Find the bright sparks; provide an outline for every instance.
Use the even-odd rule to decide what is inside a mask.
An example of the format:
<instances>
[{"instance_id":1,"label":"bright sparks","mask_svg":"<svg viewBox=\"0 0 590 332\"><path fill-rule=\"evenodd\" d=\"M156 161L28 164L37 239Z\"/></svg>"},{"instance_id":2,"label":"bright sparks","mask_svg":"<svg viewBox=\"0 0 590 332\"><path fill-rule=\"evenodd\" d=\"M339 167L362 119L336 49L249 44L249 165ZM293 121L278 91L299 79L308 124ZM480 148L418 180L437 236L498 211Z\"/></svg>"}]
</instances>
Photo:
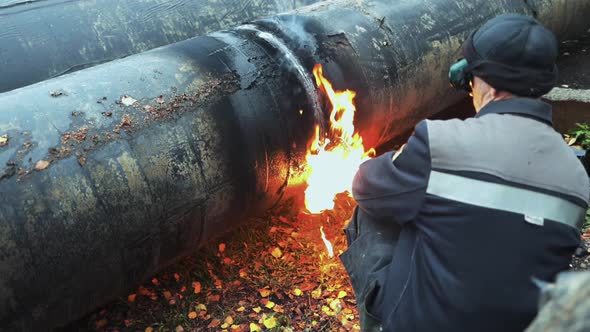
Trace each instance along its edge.
<instances>
[{"instance_id":1,"label":"bright sparks","mask_svg":"<svg viewBox=\"0 0 590 332\"><path fill-rule=\"evenodd\" d=\"M335 256L334 255L333 247L330 241L327 239L325 234L323 230L323 226L321 226L320 229L321 237L326 247L328 252L328 256L331 258Z\"/></svg>"},{"instance_id":2,"label":"bright sparks","mask_svg":"<svg viewBox=\"0 0 590 332\"><path fill-rule=\"evenodd\" d=\"M372 148L365 152L362 139L355 131L353 122L356 110L354 100L356 93L350 90L340 91L335 91L330 83L323 75L322 65L317 64L313 70L317 86L327 95L332 107L330 115L330 126L329 131L324 137L320 137L320 127L316 126L315 133L306 157L309 174L307 181L308 187L305 192L305 200L306 208L312 213L317 213L334 207L334 199L337 194L348 191L350 193L354 176L362 162L373 157L376 152Z\"/></svg>"}]
</instances>

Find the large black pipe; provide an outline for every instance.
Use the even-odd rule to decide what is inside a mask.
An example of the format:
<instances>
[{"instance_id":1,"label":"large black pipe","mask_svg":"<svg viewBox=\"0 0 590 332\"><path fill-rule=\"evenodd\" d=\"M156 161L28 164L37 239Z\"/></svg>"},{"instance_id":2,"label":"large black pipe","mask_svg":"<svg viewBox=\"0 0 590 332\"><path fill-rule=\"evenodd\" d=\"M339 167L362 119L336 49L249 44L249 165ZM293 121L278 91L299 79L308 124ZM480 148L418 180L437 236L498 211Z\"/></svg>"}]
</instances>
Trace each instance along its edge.
<instances>
[{"instance_id":1,"label":"large black pipe","mask_svg":"<svg viewBox=\"0 0 590 332\"><path fill-rule=\"evenodd\" d=\"M433 114L462 97L448 89L446 74L464 37L488 19L502 12L534 13L561 37L587 30L590 2L583 0L464 0L403 1L392 5L389 0L372 1L329 1L294 12L161 48L0 95L0 133L8 136L8 144L0 149L0 325L9 330L37 330L67 322L119 294L123 294L164 265L185 254L248 216L278 203L290 185L298 183L304 170L303 157L316 123L324 124L327 114L321 109L322 101L314 89L310 73L314 63L323 63L328 77L339 88L352 88L358 92L357 128L372 146L384 142L413 126L417 120Z\"/></svg>"},{"instance_id":2,"label":"large black pipe","mask_svg":"<svg viewBox=\"0 0 590 332\"><path fill-rule=\"evenodd\" d=\"M71 72L144 51L243 23L253 19L289 10L318 0L111 0L6 0L0 2L0 92L7 91Z\"/></svg>"}]
</instances>

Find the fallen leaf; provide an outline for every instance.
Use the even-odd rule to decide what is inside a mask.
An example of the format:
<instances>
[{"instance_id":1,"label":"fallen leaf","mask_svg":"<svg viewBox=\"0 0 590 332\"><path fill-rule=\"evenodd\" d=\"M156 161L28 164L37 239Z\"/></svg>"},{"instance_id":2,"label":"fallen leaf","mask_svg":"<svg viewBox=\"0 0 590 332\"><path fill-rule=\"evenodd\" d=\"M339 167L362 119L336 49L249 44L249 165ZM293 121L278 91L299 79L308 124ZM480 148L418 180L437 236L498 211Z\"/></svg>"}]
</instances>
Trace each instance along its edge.
<instances>
[{"instance_id":1,"label":"fallen leaf","mask_svg":"<svg viewBox=\"0 0 590 332\"><path fill-rule=\"evenodd\" d=\"M575 138L570 138L567 142L568 145L571 146L576 143L576 138L574 137Z\"/></svg>"},{"instance_id":2,"label":"fallen leaf","mask_svg":"<svg viewBox=\"0 0 590 332\"><path fill-rule=\"evenodd\" d=\"M65 95L67 95L65 91L61 90L54 90L50 92L50 96L53 97L57 97Z\"/></svg>"},{"instance_id":3,"label":"fallen leaf","mask_svg":"<svg viewBox=\"0 0 590 332\"><path fill-rule=\"evenodd\" d=\"M220 253L223 253L224 252L226 248L226 244L224 243L220 243L218 247Z\"/></svg>"},{"instance_id":4,"label":"fallen leaf","mask_svg":"<svg viewBox=\"0 0 590 332\"><path fill-rule=\"evenodd\" d=\"M316 288L318 289L312 291L311 294L312 294L312 298L317 299L321 297L322 293L321 287Z\"/></svg>"},{"instance_id":5,"label":"fallen leaf","mask_svg":"<svg viewBox=\"0 0 590 332\"><path fill-rule=\"evenodd\" d=\"M347 293L344 291L339 291L338 295L337 296L338 299L341 299L347 296Z\"/></svg>"},{"instance_id":6,"label":"fallen leaf","mask_svg":"<svg viewBox=\"0 0 590 332\"><path fill-rule=\"evenodd\" d=\"M282 255L282 250L281 252L280 248L276 247L271 251L271 255L276 258L280 258Z\"/></svg>"},{"instance_id":7,"label":"fallen leaf","mask_svg":"<svg viewBox=\"0 0 590 332\"><path fill-rule=\"evenodd\" d=\"M276 327L277 323L276 318L273 316L271 316L263 320L263 323L266 328L271 329Z\"/></svg>"},{"instance_id":8,"label":"fallen leaf","mask_svg":"<svg viewBox=\"0 0 590 332\"><path fill-rule=\"evenodd\" d=\"M332 301L329 305L331 309L338 313L342 310L342 305L340 301L341 300L335 299L337 300Z\"/></svg>"},{"instance_id":9,"label":"fallen leaf","mask_svg":"<svg viewBox=\"0 0 590 332\"><path fill-rule=\"evenodd\" d=\"M137 100L129 96L125 95L121 97L120 102L122 105L126 106L130 106L137 102Z\"/></svg>"},{"instance_id":10,"label":"fallen leaf","mask_svg":"<svg viewBox=\"0 0 590 332\"><path fill-rule=\"evenodd\" d=\"M224 321L225 323L229 325L233 325L234 321L233 317L231 316L227 316Z\"/></svg>"},{"instance_id":11,"label":"fallen leaf","mask_svg":"<svg viewBox=\"0 0 590 332\"><path fill-rule=\"evenodd\" d=\"M218 279L216 280L215 281L215 286L217 289L221 289L223 288L222 285L222 280Z\"/></svg>"},{"instance_id":12,"label":"fallen leaf","mask_svg":"<svg viewBox=\"0 0 590 332\"><path fill-rule=\"evenodd\" d=\"M208 297L209 301L214 302L218 302L220 299L220 295L211 295Z\"/></svg>"},{"instance_id":13,"label":"fallen leaf","mask_svg":"<svg viewBox=\"0 0 590 332\"><path fill-rule=\"evenodd\" d=\"M183 332L184 330L184 328L183 327L179 325L179 327L178 325L175 329L175 332Z\"/></svg>"},{"instance_id":14,"label":"fallen leaf","mask_svg":"<svg viewBox=\"0 0 590 332\"><path fill-rule=\"evenodd\" d=\"M145 332L153 332L153 328L151 327L146 327L144 331Z\"/></svg>"},{"instance_id":15,"label":"fallen leaf","mask_svg":"<svg viewBox=\"0 0 590 332\"><path fill-rule=\"evenodd\" d=\"M106 318L105 320L103 317L103 319L96 321L96 324L95 322L96 329L102 329L106 326L108 322Z\"/></svg>"},{"instance_id":16,"label":"fallen leaf","mask_svg":"<svg viewBox=\"0 0 590 332\"><path fill-rule=\"evenodd\" d=\"M172 296L171 292L169 291L164 291L163 293L164 297L166 300L170 300Z\"/></svg>"},{"instance_id":17,"label":"fallen leaf","mask_svg":"<svg viewBox=\"0 0 590 332\"><path fill-rule=\"evenodd\" d=\"M243 306L241 306L235 310L238 312L242 312L245 311L245 307Z\"/></svg>"},{"instance_id":18,"label":"fallen leaf","mask_svg":"<svg viewBox=\"0 0 590 332\"><path fill-rule=\"evenodd\" d=\"M224 330L222 331L226 331L225 328L226 330L229 325L227 323L223 323L220 327L222 329Z\"/></svg>"},{"instance_id":19,"label":"fallen leaf","mask_svg":"<svg viewBox=\"0 0 590 332\"><path fill-rule=\"evenodd\" d=\"M271 291L269 289L265 288L261 289L259 289L259 292L262 298L267 297L270 295Z\"/></svg>"},{"instance_id":20,"label":"fallen leaf","mask_svg":"<svg viewBox=\"0 0 590 332\"><path fill-rule=\"evenodd\" d=\"M6 134L2 134L4 135L0 135L0 147L4 146L8 144L8 135Z\"/></svg>"},{"instance_id":21,"label":"fallen leaf","mask_svg":"<svg viewBox=\"0 0 590 332\"><path fill-rule=\"evenodd\" d=\"M297 288L293 291L294 295L299 296L303 295L302 294L302 291L298 288Z\"/></svg>"},{"instance_id":22,"label":"fallen leaf","mask_svg":"<svg viewBox=\"0 0 590 332\"><path fill-rule=\"evenodd\" d=\"M275 305L276 304L272 301L268 301L265 305L266 308L272 309Z\"/></svg>"},{"instance_id":23,"label":"fallen leaf","mask_svg":"<svg viewBox=\"0 0 590 332\"><path fill-rule=\"evenodd\" d=\"M197 304L196 309L196 310L203 311L207 311L207 309L206 305L199 303L201 304Z\"/></svg>"},{"instance_id":24,"label":"fallen leaf","mask_svg":"<svg viewBox=\"0 0 590 332\"><path fill-rule=\"evenodd\" d=\"M218 319L213 319L209 324L207 327L210 328L214 328L220 325L221 323L222 322Z\"/></svg>"},{"instance_id":25,"label":"fallen leaf","mask_svg":"<svg viewBox=\"0 0 590 332\"><path fill-rule=\"evenodd\" d=\"M188 316L189 319L195 319L197 317L197 313L193 311L189 313Z\"/></svg>"},{"instance_id":26,"label":"fallen leaf","mask_svg":"<svg viewBox=\"0 0 590 332\"><path fill-rule=\"evenodd\" d=\"M147 296L151 295L151 293L147 288L140 286L138 290L138 291L140 295Z\"/></svg>"},{"instance_id":27,"label":"fallen leaf","mask_svg":"<svg viewBox=\"0 0 590 332\"><path fill-rule=\"evenodd\" d=\"M195 294L199 294L201 291L201 283L199 282L192 282L192 287L194 288L194 292Z\"/></svg>"},{"instance_id":28,"label":"fallen leaf","mask_svg":"<svg viewBox=\"0 0 590 332\"><path fill-rule=\"evenodd\" d=\"M152 284L157 285L159 285L159 282L157 278L154 278L151 280Z\"/></svg>"},{"instance_id":29,"label":"fallen leaf","mask_svg":"<svg viewBox=\"0 0 590 332\"><path fill-rule=\"evenodd\" d=\"M127 297L128 302L132 303L133 302L134 302L136 298L136 294L135 293L133 294L128 295L128 299Z\"/></svg>"},{"instance_id":30,"label":"fallen leaf","mask_svg":"<svg viewBox=\"0 0 590 332\"><path fill-rule=\"evenodd\" d=\"M39 160L36 164L34 169L39 171L47 169L47 168L50 164L50 161L44 160Z\"/></svg>"},{"instance_id":31,"label":"fallen leaf","mask_svg":"<svg viewBox=\"0 0 590 332\"><path fill-rule=\"evenodd\" d=\"M247 275L246 269L243 268L239 270L239 275L241 278L245 278Z\"/></svg>"},{"instance_id":32,"label":"fallen leaf","mask_svg":"<svg viewBox=\"0 0 590 332\"><path fill-rule=\"evenodd\" d=\"M261 331L259 326L258 325L254 323L250 323L250 332L256 332Z\"/></svg>"},{"instance_id":33,"label":"fallen leaf","mask_svg":"<svg viewBox=\"0 0 590 332\"><path fill-rule=\"evenodd\" d=\"M133 320L129 319L125 319L124 322L125 327L129 327L133 325Z\"/></svg>"},{"instance_id":34,"label":"fallen leaf","mask_svg":"<svg viewBox=\"0 0 590 332\"><path fill-rule=\"evenodd\" d=\"M251 310L255 311L253 312L260 313L261 309L262 311L261 307L256 307Z\"/></svg>"},{"instance_id":35,"label":"fallen leaf","mask_svg":"<svg viewBox=\"0 0 590 332\"><path fill-rule=\"evenodd\" d=\"M180 278L179 274L175 273L174 276L175 280L178 281L179 281Z\"/></svg>"}]
</instances>

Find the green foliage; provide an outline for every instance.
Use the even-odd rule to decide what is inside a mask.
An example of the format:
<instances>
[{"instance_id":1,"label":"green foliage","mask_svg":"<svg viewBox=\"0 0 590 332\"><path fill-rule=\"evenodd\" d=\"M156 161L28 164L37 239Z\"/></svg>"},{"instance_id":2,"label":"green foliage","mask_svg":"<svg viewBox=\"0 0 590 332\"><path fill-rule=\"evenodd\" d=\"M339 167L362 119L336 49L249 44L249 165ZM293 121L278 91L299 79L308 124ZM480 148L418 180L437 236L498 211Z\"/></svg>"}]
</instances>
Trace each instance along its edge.
<instances>
[{"instance_id":1,"label":"green foliage","mask_svg":"<svg viewBox=\"0 0 590 332\"><path fill-rule=\"evenodd\" d=\"M583 227L583 229L584 231L590 228L590 209L588 209L586 213L585 220Z\"/></svg>"},{"instance_id":2,"label":"green foliage","mask_svg":"<svg viewBox=\"0 0 590 332\"><path fill-rule=\"evenodd\" d=\"M573 145L579 145L585 149L590 148L590 123L576 123L576 127L568 132L569 139L568 144Z\"/></svg>"}]
</instances>

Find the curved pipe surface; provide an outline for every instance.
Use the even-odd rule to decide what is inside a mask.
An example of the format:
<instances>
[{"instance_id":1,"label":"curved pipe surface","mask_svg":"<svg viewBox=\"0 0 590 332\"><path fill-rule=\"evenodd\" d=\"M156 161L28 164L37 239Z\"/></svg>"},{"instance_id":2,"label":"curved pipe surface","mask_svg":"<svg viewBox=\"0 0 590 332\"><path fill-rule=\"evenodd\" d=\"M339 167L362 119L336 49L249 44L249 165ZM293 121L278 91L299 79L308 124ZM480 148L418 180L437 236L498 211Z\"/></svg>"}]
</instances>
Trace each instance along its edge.
<instances>
[{"instance_id":1,"label":"curved pipe surface","mask_svg":"<svg viewBox=\"0 0 590 332\"><path fill-rule=\"evenodd\" d=\"M109 61L240 24L253 19L290 10L317 0L128 0L124 1L114 0L91 1L87 0L9 0L0 2L0 93Z\"/></svg>"},{"instance_id":2,"label":"curved pipe surface","mask_svg":"<svg viewBox=\"0 0 590 332\"><path fill-rule=\"evenodd\" d=\"M536 12L543 21L542 14L560 7L558 25L552 26L561 37L587 29L590 3L584 0L523 1L509 0L452 1L448 0L404 1L392 6L389 1L340 1L331 1L143 53L0 95L0 135L7 134L8 144L0 148L0 325L10 330L38 330L62 324L127 291L162 267L238 223L244 217L266 209L281 201L290 185L298 183L304 170L303 160L316 123L324 125L328 114L321 109L324 102L314 89L310 73L314 63L323 63L326 74L338 89L350 88L358 92L357 126L369 145L381 144L412 127L418 120L438 112L463 96L448 89L447 71L463 38L489 18L503 12Z\"/></svg>"}]
</instances>

